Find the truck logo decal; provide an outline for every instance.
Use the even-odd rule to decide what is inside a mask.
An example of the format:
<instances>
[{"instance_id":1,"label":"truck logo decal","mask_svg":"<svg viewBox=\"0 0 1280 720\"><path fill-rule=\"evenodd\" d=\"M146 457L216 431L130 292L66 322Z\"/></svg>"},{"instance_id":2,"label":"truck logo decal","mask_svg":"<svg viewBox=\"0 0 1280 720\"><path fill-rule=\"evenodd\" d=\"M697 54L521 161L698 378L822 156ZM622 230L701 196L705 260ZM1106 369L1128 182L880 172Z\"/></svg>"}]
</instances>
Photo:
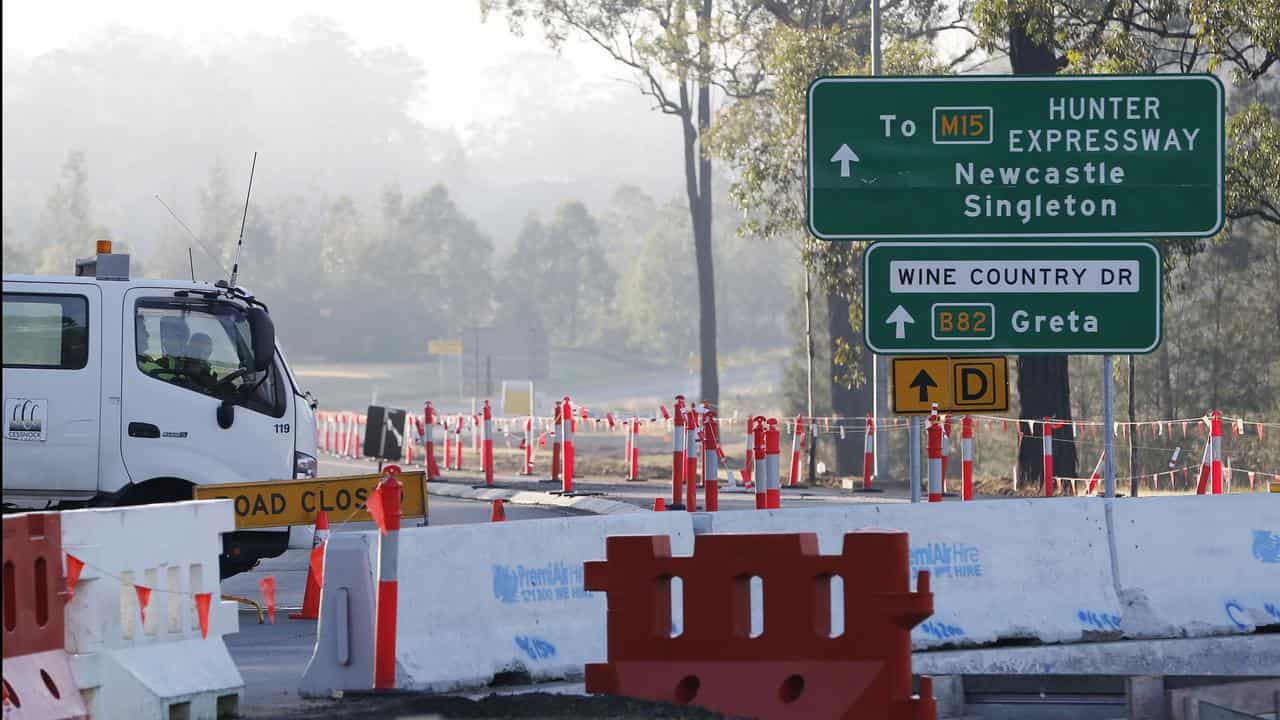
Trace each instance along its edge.
<instances>
[{"instance_id":1,"label":"truck logo decal","mask_svg":"<svg viewBox=\"0 0 1280 720\"><path fill-rule=\"evenodd\" d=\"M6 440L23 441L45 441L47 437L46 430L46 415L47 401L43 399L23 398L6 398L4 414L4 436Z\"/></svg>"}]
</instances>

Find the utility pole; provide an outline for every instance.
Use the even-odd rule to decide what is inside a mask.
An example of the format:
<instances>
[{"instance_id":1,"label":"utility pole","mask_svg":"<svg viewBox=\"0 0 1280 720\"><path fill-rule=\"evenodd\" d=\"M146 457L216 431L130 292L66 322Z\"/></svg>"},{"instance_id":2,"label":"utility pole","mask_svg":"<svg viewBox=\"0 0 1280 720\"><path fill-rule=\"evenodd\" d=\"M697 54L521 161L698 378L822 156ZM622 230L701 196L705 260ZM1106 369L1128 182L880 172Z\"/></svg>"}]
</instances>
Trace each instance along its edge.
<instances>
[{"instance_id":1,"label":"utility pole","mask_svg":"<svg viewBox=\"0 0 1280 720\"><path fill-rule=\"evenodd\" d=\"M882 431L886 424L882 422L882 417L888 415L888 376L884 358L878 354L873 354L871 363L872 373L872 411L874 424L877 429L874 441L873 474L878 482L885 482L890 480L889 440L892 433ZM880 76L882 72L882 56L880 42L880 0L871 0L871 44L872 76ZM863 323L867 322L867 318L863 317Z\"/></svg>"},{"instance_id":2,"label":"utility pole","mask_svg":"<svg viewBox=\"0 0 1280 720\"><path fill-rule=\"evenodd\" d=\"M812 424L812 419L814 415L814 358L815 352L812 331L812 310L811 273L806 266L804 279L805 322L807 399L806 412L807 416L805 422L809 424L807 431L808 440L806 481L812 483L816 474L816 435L813 431Z\"/></svg>"}]
</instances>

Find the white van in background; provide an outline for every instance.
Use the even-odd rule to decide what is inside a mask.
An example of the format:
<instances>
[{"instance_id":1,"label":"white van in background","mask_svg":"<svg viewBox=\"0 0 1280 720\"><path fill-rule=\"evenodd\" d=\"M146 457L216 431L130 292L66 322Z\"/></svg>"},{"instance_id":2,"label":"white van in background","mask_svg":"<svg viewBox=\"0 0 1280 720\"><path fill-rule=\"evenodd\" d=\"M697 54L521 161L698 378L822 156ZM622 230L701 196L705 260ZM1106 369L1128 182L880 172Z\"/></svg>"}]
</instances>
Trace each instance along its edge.
<instances>
[{"instance_id":1,"label":"white van in background","mask_svg":"<svg viewBox=\"0 0 1280 720\"><path fill-rule=\"evenodd\" d=\"M129 279L129 255L111 253L110 242L101 241L96 257L77 261L75 277L3 276L3 503L6 510L143 504L192 498L192 486L314 476L316 471L316 425L313 400L301 390L274 338L274 328L266 306L241 289L219 284ZM279 555L288 546L289 530L238 531L224 538L223 576L245 571L263 557Z\"/></svg>"}]
</instances>

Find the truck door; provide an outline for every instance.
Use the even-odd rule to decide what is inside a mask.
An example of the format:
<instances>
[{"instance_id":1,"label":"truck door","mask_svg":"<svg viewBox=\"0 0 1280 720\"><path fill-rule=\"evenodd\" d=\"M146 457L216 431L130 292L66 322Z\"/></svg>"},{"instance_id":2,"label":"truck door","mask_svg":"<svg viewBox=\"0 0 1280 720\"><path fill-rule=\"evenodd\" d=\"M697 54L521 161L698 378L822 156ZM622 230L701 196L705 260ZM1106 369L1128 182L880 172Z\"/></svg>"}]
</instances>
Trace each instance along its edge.
<instances>
[{"instance_id":1,"label":"truck door","mask_svg":"<svg viewBox=\"0 0 1280 720\"><path fill-rule=\"evenodd\" d=\"M33 497L44 495L61 498L92 495L97 490L101 412L102 334L100 289L92 284L28 282L5 282L3 293L3 490Z\"/></svg>"},{"instance_id":2,"label":"truck door","mask_svg":"<svg viewBox=\"0 0 1280 720\"><path fill-rule=\"evenodd\" d=\"M124 344L122 391L122 458L134 484L157 478L177 478L203 484L292 478L293 456L293 400L277 360L267 373L240 375L241 368L252 367L249 325L239 304L171 290L136 288L125 294L125 328L133 328L132 338ZM228 398L235 402L231 427L219 427L217 409Z\"/></svg>"}]
</instances>

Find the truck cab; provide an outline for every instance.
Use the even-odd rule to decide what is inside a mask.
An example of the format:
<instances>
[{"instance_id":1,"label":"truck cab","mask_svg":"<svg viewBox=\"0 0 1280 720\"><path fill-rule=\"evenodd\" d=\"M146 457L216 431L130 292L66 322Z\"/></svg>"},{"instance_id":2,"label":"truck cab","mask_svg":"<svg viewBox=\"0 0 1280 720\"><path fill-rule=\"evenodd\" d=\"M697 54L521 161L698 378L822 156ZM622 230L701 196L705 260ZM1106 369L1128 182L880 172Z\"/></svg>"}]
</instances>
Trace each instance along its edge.
<instances>
[{"instance_id":1,"label":"truck cab","mask_svg":"<svg viewBox=\"0 0 1280 720\"><path fill-rule=\"evenodd\" d=\"M127 255L111 253L109 244L100 243L97 256L77 261L76 276L3 276L3 502L6 510L141 504L191 499L193 486L315 476L316 448L314 402L298 385L278 344L267 307L243 289L219 284L129 278ZM261 558L278 555L288 547L289 528L228 534L222 560L223 576L249 569Z\"/></svg>"}]
</instances>

